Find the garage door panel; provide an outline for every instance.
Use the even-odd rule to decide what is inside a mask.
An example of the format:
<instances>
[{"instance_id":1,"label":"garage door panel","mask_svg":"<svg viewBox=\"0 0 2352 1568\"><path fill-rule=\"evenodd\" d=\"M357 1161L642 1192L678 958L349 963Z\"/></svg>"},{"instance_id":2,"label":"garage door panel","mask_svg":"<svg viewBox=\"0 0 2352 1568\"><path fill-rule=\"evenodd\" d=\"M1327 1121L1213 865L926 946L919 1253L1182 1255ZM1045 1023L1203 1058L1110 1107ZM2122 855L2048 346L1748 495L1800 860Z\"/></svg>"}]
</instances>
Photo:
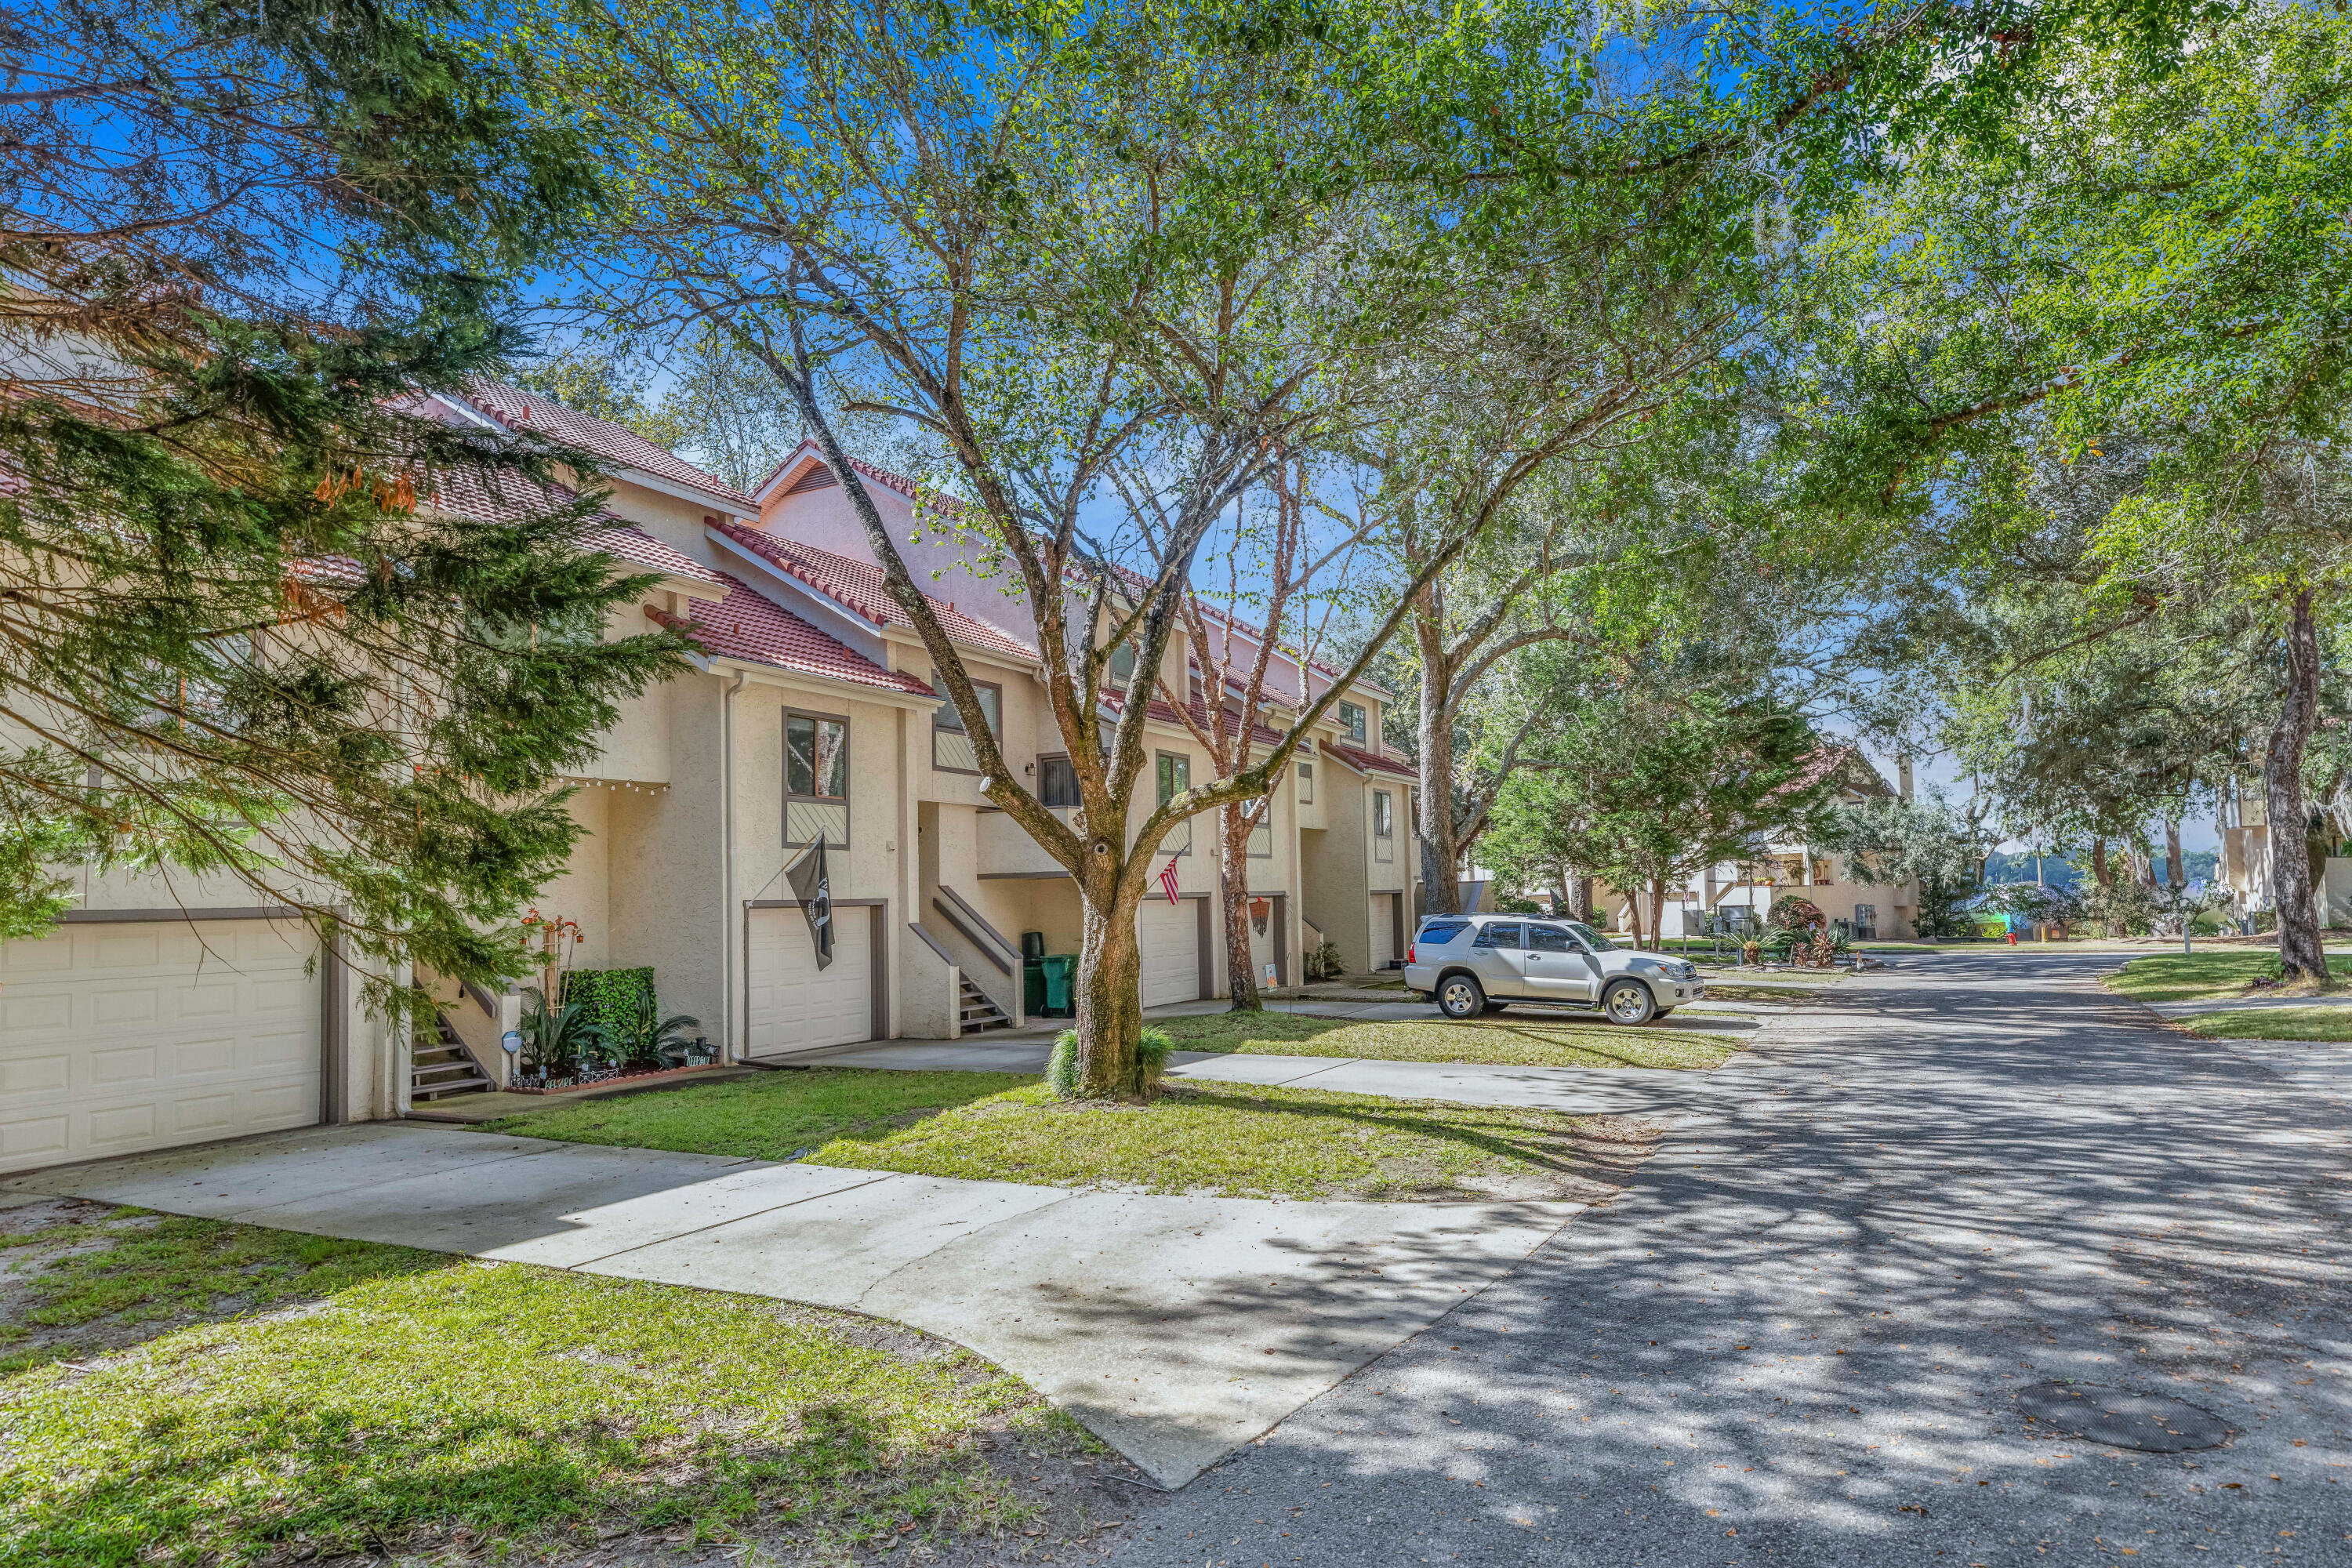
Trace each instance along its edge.
<instances>
[{"instance_id":1,"label":"garage door panel","mask_svg":"<svg viewBox=\"0 0 2352 1568\"><path fill-rule=\"evenodd\" d=\"M1140 958L1141 1003L1148 1008L1199 998L1199 900L1187 899L1172 905L1164 899L1154 897L1138 908L1137 927Z\"/></svg>"},{"instance_id":2,"label":"garage door panel","mask_svg":"<svg viewBox=\"0 0 2352 1568\"><path fill-rule=\"evenodd\" d=\"M834 963L820 972L804 915L798 909L752 910L747 1040L751 1055L764 1055L864 1042L873 1037L874 978L870 914L866 907L835 908Z\"/></svg>"},{"instance_id":3,"label":"garage door panel","mask_svg":"<svg viewBox=\"0 0 2352 1568\"><path fill-rule=\"evenodd\" d=\"M0 943L0 1172L314 1124L320 1114L320 980L309 962L314 948L307 932L255 920L201 923L142 922L139 929L77 922L41 941Z\"/></svg>"}]
</instances>

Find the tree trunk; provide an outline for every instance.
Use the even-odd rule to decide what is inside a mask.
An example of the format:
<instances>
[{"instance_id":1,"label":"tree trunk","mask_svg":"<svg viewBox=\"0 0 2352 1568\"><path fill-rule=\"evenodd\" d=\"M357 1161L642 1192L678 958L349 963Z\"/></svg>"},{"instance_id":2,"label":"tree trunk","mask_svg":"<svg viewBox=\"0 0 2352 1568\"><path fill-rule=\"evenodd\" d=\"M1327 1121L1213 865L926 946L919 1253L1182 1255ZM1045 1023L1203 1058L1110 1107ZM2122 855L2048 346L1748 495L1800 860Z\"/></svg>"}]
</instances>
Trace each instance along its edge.
<instances>
[{"instance_id":1,"label":"tree trunk","mask_svg":"<svg viewBox=\"0 0 2352 1568\"><path fill-rule=\"evenodd\" d=\"M1651 913L1651 946L1653 951L1663 951L1663 912L1666 896L1666 883L1663 878L1653 879Z\"/></svg>"},{"instance_id":2,"label":"tree trunk","mask_svg":"<svg viewBox=\"0 0 2352 1568\"><path fill-rule=\"evenodd\" d=\"M1227 968L1231 980L1231 1011L1239 1012L1264 1010L1251 940L1247 858L1251 807L1247 803L1234 803L1219 808L1217 815L1220 843L1220 892L1223 901Z\"/></svg>"},{"instance_id":3,"label":"tree trunk","mask_svg":"<svg viewBox=\"0 0 2352 1568\"><path fill-rule=\"evenodd\" d=\"M2306 813L2300 773L2304 753L2315 722L2319 670L2311 589L2305 587L2294 599L2287 640L2288 682L2280 717L2269 739L2263 768L2272 881L2282 967L2285 979L2326 984L2327 972L2315 903L2307 843Z\"/></svg>"},{"instance_id":4,"label":"tree trunk","mask_svg":"<svg viewBox=\"0 0 2352 1568\"><path fill-rule=\"evenodd\" d=\"M1627 891L1624 895L1626 901L1626 917L1634 946L1638 950L1645 946L1638 892Z\"/></svg>"},{"instance_id":5,"label":"tree trunk","mask_svg":"<svg viewBox=\"0 0 2352 1568\"><path fill-rule=\"evenodd\" d=\"M1454 873L1462 850L1454 815L1454 737L1446 703L1451 668L1445 660L1439 633L1425 616L1416 615L1416 634L1421 659L1421 685L1418 726L1418 762L1421 815L1421 868L1426 915L1461 913L1460 888Z\"/></svg>"},{"instance_id":6,"label":"tree trunk","mask_svg":"<svg viewBox=\"0 0 2352 1568\"><path fill-rule=\"evenodd\" d=\"M2176 890L2185 889L2187 881L2178 819L2168 816L2165 822L2167 854L2167 884Z\"/></svg>"},{"instance_id":7,"label":"tree trunk","mask_svg":"<svg viewBox=\"0 0 2352 1568\"><path fill-rule=\"evenodd\" d=\"M1136 923L1138 900L1130 895L1122 904L1114 889L1102 902L1084 897L1075 1026L1078 1040L1078 1099L1134 1100L1141 1097L1137 1058L1142 1024L1139 988L1140 962Z\"/></svg>"},{"instance_id":8,"label":"tree trunk","mask_svg":"<svg viewBox=\"0 0 2352 1568\"><path fill-rule=\"evenodd\" d=\"M2095 837L2092 841L2093 869L2095 884L2104 895L2112 893L2114 882L2104 837ZM2103 931L2109 939L2124 936L2123 922L2110 912L2103 916Z\"/></svg>"},{"instance_id":9,"label":"tree trunk","mask_svg":"<svg viewBox=\"0 0 2352 1568\"><path fill-rule=\"evenodd\" d=\"M1572 868L1569 869L1568 891L1570 910L1576 919L1589 925L1594 921L1594 910L1591 878Z\"/></svg>"}]
</instances>

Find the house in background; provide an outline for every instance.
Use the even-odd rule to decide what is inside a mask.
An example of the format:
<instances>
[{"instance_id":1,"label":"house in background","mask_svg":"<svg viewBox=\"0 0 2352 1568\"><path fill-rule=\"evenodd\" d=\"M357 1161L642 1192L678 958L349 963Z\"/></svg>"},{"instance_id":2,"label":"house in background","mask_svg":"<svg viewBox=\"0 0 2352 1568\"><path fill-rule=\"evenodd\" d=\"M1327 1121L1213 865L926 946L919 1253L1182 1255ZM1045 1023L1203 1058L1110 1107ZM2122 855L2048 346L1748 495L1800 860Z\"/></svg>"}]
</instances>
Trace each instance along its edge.
<instances>
[{"instance_id":1,"label":"house in background","mask_svg":"<svg viewBox=\"0 0 2352 1568\"><path fill-rule=\"evenodd\" d=\"M2221 913L2230 920L2246 920L2275 910L2271 837L2265 793L2260 780L2233 780L2217 812L2219 851L2216 879L2232 901ZM2352 928L2352 841L2328 842L2323 835L2306 835L2305 851L2309 860L2317 918L2322 927Z\"/></svg>"},{"instance_id":2,"label":"house in background","mask_svg":"<svg viewBox=\"0 0 2352 1568\"><path fill-rule=\"evenodd\" d=\"M610 493L586 547L656 581L604 627L614 638L649 624L692 627L694 668L623 705L594 762L569 778L581 839L534 907L580 928L571 968L652 968L663 1012L692 1014L730 1059L777 1058L877 1037L945 1037L1024 1020L1020 935L1036 931L1051 952L1077 950L1079 903L1069 878L982 794L971 745L829 470L803 447L749 497L630 432L509 386L433 400L436 417L545 435L592 456ZM348 967L281 910L253 908L232 889L86 877L80 906L53 938L0 945L0 1172L319 1123L400 1116L418 1100L502 1082L510 1064L497 1042L520 1008L520 984L493 992L418 973L441 1004L423 1045L362 1010ZM1349 690L1283 777L1251 854L1253 966L1295 984L1303 953L1328 938L1355 972L1401 957L1415 845L1410 772L1379 741L1386 692L1367 684ZM908 479L860 464L887 523L988 700L1004 755L1049 808L1073 810L1075 784L1046 702L1034 617ZM1178 826L1162 846L1178 866L1178 899L1148 900L1139 915L1147 1005L1228 993L1212 823L1206 817ZM1338 672L1277 653L1267 711L1244 719L1233 692L1203 689L1203 658L1181 634L1168 656L1197 722L1284 724ZM1177 710L1154 695L1146 732L1161 795L1208 777L1209 759ZM836 938L832 964L821 971L785 870L821 840L827 847ZM495 519L511 500L455 486L430 503Z\"/></svg>"},{"instance_id":3,"label":"house in background","mask_svg":"<svg viewBox=\"0 0 2352 1568\"><path fill-rule=\"evenodd\" d=\"M1670 938L1706 934L1711 918L1729 917L1729 923L1759 928L1774 902L1801 898L1814 903L1832 922L1843 921L1857 940L1896 940L1916 935L1919 889L1916 878L1885 884L1860 880L1851 861L1797 840L1772 840L1746 858L1710 865L1667 896L1659 934ZM1899 787L1892 790L1857 747L1823 750L1808 767L1801 782L1809 784L1825 775L1836 776L1835 799L1846 804L1896 797L1913 798L1908 762L1901 764ZM1633 931L1629 895L1595 881L1593 908L1615 930ZM1642 929L1647 933L1648 895L1643 894Z\"/></svg>"}]
</instances>

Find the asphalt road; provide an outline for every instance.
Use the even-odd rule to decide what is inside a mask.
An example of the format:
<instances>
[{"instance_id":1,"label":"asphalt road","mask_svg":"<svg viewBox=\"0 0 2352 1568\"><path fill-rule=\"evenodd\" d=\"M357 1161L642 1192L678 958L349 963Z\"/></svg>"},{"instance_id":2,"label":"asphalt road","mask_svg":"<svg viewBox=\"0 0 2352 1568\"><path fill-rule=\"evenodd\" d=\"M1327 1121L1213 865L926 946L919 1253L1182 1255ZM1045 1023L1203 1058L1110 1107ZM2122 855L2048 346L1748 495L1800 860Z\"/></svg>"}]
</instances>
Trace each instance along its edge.
<instances>
[{"instance_id":1,"label":"asphalt road","mask_svg":"<svg viewBox=\"0 0 2352 1568\"><path fill-rule=\"evenodd\" d=\"M1835 1009L1789 1022L1723 1074L1721 1112L1685 1121L1611 1207L1582 1217L1510 1276L1191 1485L1112 1554L1119 1564L1592 1563L1622 1568L1728 1564L2352 1564L2352 1324L2347 1324L2352 1108L2225 1050L2159 1029L2092 978L2116 957L2021 952L1931 957L1841 986ZM2110 1447L2025 1420L2032 1387L2058 1379L2184 1400L2228 1423L2224 1445L2174 1455Z\"/></svg>"}]
</instances>

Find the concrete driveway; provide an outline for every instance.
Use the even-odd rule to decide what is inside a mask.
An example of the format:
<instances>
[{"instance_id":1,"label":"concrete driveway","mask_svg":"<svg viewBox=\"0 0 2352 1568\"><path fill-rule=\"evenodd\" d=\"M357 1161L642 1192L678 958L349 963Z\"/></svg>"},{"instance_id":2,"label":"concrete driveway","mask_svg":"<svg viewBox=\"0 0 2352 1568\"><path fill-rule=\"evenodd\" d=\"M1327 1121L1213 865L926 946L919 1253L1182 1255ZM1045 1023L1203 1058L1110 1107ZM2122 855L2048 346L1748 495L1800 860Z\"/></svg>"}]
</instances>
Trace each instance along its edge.
<instances>
[{"instance_id":1,"label":"concrete driveway","mask_svg":"<svg viewBox=\"0 0 2352 1568\"><path fill-rule=\"evenodd\" d=\"M1445 1205L1273 1202L1091 1192L572 1144L399 1123L315 1130L36 1173L0 1184L0 1191L64 1194L305 1232L676 1284L770 1296L873 1313L959 1342L1030 1383L1167 1486L1179 1485L1501 1277L1580 1210L1570 1202Z\"/></svg>"},{"instance_id":2,"label":"concrete driveway","mask_svg":"<svg viewBox=\"0 0 2352 1568\"><path fill-rule=\"evenodd\" d=\"M1679 1129L1614 1203L1561 1233L1500 1283L1204 1477L1114 1555L1135 1568L1434 1563L1682 1566L2352 1563L2352 1111L2221 1046L2172 1034L2094 980L2121 957L2023 952L1937 958L1843 984L1827 1008L1779 1025L1758 1045L1748 1095ZM2219 1436L2222 1444L2165 1453L2079 1436L2084 1385L2197 1406L2219 1426L2164 1405L2180 1439L2142 1423L2137 1438L2162 1447Z\"/></svg>"}]
</instances>

